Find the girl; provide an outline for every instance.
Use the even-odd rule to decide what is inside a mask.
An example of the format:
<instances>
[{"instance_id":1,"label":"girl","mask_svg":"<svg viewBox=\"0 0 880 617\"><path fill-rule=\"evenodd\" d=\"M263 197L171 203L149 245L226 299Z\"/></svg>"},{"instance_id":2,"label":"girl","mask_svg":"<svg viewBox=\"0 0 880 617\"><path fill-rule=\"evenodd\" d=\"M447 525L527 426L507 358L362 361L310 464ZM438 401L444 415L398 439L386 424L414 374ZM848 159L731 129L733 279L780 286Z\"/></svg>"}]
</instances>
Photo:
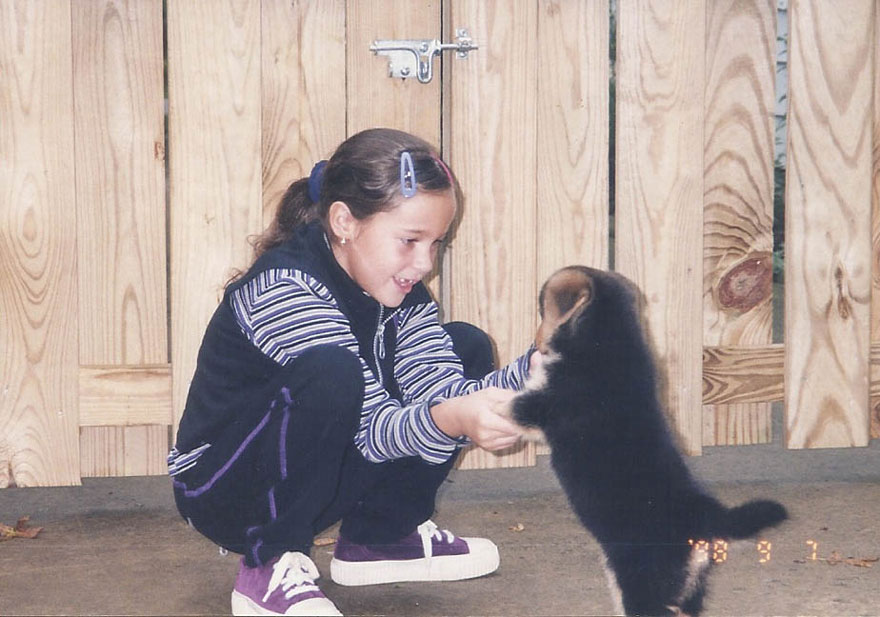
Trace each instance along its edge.
<instances>
[{"instance_id":1,"label":"girl","mask_svg":"<svg viewBox=\"0 0 880 617\"><path fill-rule=\"evenodd\" d=\"M437 492L463 444L472 442L490 451L514 446L521 431L499 412L526 380L531 351L494 373L490 339L477 328L459 322L440 326L437 307L420 280L429 274L458 208L458 184L447 166L428 143L400 131L374 128L354 135L341 144L330 160L316 164L310 176L291 184L272 223L255 244L257 259L247 272L229 285L207 328L169 465L178 510L195 528L220 546L243 555L232 595L233 614L340 614L314 583L319 573L308 556L315 535L341 519L342 523L331 567L331 579L344 586L415 580L453 580L486 575L499 566L497 547L487 539L457 537L430 522Z\"/></svg>"}]
</instances>

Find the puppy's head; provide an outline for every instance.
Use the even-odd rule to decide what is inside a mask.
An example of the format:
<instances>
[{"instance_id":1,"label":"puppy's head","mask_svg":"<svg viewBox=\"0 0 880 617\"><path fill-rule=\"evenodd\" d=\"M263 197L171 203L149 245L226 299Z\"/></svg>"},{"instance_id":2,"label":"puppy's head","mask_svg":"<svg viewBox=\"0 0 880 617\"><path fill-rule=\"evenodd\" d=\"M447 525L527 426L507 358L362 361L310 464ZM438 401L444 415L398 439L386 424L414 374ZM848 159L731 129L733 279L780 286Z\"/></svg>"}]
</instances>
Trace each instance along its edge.
<instances>
[{"instance_id":1,"label":"puppy's head","mask_svg":"<svg viewBox=\"0 0 880 617\"><path fill-rule=\"evenodd\" d=\"M536 345L543 354L552 351L560 352L565 349L596 352L603 349L607 352L625 342L637 342L642 340L642 326L640 320L641 297L636 285L617 273L580 266L568 266L554 273L544 284L539 295L539 308L542 319L536 338Z\"/></svg>"},{"instance_id":2,"label":"puppy's head","mask_svg":"<svg viewBox=\"0 0 880 617\"><path fill-rule=\"evenodd\" d=\"M550 339L560 326L569 321L576 318L589 304L593 296L592 281L588 268L577 266L569 266L554 273L543 285L539 295L539 312L542 320L536 336L536 346L541 353L548 353Z\"/></svg>"}]
</instances>

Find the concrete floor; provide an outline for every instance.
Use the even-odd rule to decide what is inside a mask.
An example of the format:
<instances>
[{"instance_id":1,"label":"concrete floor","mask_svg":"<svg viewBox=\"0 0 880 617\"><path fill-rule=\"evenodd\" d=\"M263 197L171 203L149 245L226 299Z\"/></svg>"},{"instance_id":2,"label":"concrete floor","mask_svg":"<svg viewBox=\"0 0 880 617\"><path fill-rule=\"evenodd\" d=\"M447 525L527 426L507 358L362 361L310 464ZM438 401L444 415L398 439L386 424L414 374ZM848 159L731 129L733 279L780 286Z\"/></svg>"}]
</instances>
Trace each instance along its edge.
<instances>
[{"instance_id":1,"label":"concrete floor","mask_svg":"<svg viewBox=\"0 0 880 617\"><path fill-rule=\"evenodd\" d=\"M180 520L175 511L167 478L87 479L81 487L0 490L0 522L12 525L19 516L30 515L32 524L45 527L36 540L15 539L0 543L0 615L37 614L201 615L229 613L229 597L237 565L236 555L221 556L216 548ZM862 568L880 555L880 444L875 440L869 448L814 451L786 451L778 444L730 448L707 448L703 456L688 459L695 471L724 501L732 504L755 496L772 496L788 506L792 519L762 539L772 543L767 564L753 541L731 545L725 560L714 569L706 615L880 615L880 562ZM435 521L461 535L483 535L499 544L502 561L499 571L485 578L454 583L400 584L361 588L342 588L323 577L319 584L346 615L606 615L613 609L599 562L599 548L573 517L544 456L536 468L454 472L442 490ZM321 572L328 573L332 546L320 546L312 554ZM835 563L834 555L851 560Z\"/></svg>"}]
</instances>

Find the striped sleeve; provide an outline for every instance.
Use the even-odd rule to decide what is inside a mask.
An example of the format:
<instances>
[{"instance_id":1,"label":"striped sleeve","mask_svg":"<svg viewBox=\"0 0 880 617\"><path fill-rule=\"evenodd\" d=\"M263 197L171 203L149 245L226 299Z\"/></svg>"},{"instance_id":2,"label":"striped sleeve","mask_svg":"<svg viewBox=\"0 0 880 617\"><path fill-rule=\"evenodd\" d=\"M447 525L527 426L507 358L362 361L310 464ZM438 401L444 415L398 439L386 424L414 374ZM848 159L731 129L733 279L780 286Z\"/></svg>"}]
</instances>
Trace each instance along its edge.
<instances>
[{"instance_id":1,"label":"striped sleeve","mask_svg":"<svg viewBox=\"0 0 880 617\"><path fill-rule=\"evenodd\" d=\"M364 378L365 390L360 426L354 441L367 460L378 462L410 456L419 456L430 463L441 463L447 460L459 445L458 441L447 436L434 425L427 402L409 399L402 404L387 393L360 354L359 346L347 319L326 287L308 274L297 270L277 269L265 271L231 294L230 303L243 332L262 352L280 364L286 364L311 347L327 344L340 346L349 350L359 358Z\"/></svg>"},{"instance_id":2,"label":"striped sleeve","mask_svg":"<svg viewBox=\"0 0 880 617\"><path fill-rule=\"evenodd\" d=\"M521 391L528 373L530 350L506 366L487 375L479 380L469 380L464 377L461 361L454 353L451 339L439 322L439 312L436 304L431 302L408 309L401 315L395 373L405 400L422 400L431 405L446 399L467 394L490 386Z\"/></svg>"}]
</instances>

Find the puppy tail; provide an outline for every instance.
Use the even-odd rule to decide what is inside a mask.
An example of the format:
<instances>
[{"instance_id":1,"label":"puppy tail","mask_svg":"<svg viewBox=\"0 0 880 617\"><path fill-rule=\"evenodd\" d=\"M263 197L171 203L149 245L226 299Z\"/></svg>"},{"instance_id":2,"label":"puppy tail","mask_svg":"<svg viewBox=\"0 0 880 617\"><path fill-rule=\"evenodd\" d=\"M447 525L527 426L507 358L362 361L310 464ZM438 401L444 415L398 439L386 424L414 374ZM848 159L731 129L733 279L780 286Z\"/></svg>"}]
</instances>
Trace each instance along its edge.
<instances>
[{"instance_id":1,"label":"puppy tail","mask_svg":"<svg viewBox=\"0 0 880 617\"><path fill-rule=\"evenodd\" d=\"M725 518L726 536L733 539L740 539L752 537L765 528L774 526L779 524L788 518L787 510L777 502L769 500L753 500L728 510Z\"/></svg>"}]
</instances>

